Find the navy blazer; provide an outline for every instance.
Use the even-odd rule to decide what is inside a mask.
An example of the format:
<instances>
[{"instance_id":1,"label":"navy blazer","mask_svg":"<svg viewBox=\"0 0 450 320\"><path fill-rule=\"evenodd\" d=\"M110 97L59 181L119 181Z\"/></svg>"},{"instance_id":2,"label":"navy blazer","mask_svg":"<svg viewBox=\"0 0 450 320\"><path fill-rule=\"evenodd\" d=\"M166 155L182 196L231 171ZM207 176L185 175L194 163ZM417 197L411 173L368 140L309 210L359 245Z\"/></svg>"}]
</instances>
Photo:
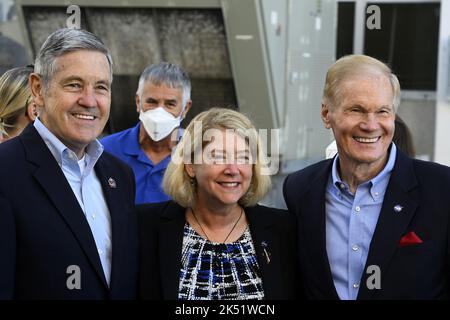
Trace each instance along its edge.
<instances>
[{"instance_id":1,"label":"navy blazer","mask_svg":"<svg viewBox=\"0 0 450 320\"><path fill-rule=\"evenodd\" d=\"M134 299L137 294L138 253L137 222L134 211L134 177L132 171L122 162L106 152L102 154L95 166L95 171L100 181L111 216L112 238L112 262L110 288L108 287L91 230L83 212L70 186L56 160L32 124L30 124L20 136L0 144L0 299ZM81 289L69 289L66 283L71 273L67 273L67 268L72 265L78 266L81 272ZM109 177L116 181L115 189L108 182Z\"/></svg>"},{"instance_id":2,"label":"navy blazer","mask_svg":"<svg viewBox=\"0 0 450 320\"><path fill-rule=\"evenodd\" d=\"M140 256L140 286L139 293L140 299L163 300L178 300L183 234L185 222L185 209L172 201L137 206L139 223L139 229L141 249ZM257 256L257 260L259 265L266 299L283 300L289 300L301 296L302 291L298 281L298 269L296 265L295 249L296 241L295 223L292 216L287 214L286 210L275 209L257 205L253 207L247 207L245 210ZM271 260L268 264L261 245L264 240L267 245Z\"/></svg>"},{"instance_id":3,"label":"navy blazer","mask_svg":"<svg viewBox=\"0 0 450 320\"><path fill-rule=\"evenodd\" d=\"M440 299L449 297L450 263L450 168L439 164L411 159L397 149L397 158L387 188L380 214L370 246L367 260L362 277L357 299ZM311 299L338 299L331 272L326 250L326 236L325 193L332 166L332 159L315 164L288 176L284 183L283 192L289 211L297 216L300 266L303 280L305 284L307 297ZM373 272L366 269L372 265L379 266L381 273L381 289L369 289L366 284ZM408 246L399 246L400 238L413 231L424 242ZM398 205L404 208L399 213L393 208Z\"/></svg>"}]
</instances>

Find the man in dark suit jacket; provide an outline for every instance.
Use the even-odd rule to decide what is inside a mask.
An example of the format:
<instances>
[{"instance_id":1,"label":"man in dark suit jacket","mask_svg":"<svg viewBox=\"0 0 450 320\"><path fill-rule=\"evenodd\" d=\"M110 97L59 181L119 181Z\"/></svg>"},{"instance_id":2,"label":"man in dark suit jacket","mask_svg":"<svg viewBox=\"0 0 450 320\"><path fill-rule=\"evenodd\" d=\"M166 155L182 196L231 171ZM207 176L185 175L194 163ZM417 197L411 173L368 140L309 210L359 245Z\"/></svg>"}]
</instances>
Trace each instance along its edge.
<instances>
[{"instance_id":1,"label":"man in dark suit jacket","mask_svg":"<svg viewBox=\"0 0 450 320\"><path fill-rule=\"evenodd\" d=\"M392 143L395 115L399 102L400 87L397 79L386 65L375 59L365 56L348 56L340 59L328 70L325 86L321 115L326 128L332 128L337 143L338 155L333 159L323 161L292 174L286 178L283 191L289 211L297 216L298 229L300 269L308 298L315 299L438 299L449 297L450 261L450 203L448 199L450 187L450 168L438 164L410 159Z\"/></svg>"},{"instance_id":2,"label":"man in dark suit jacket","mask_svg":"<svg viewBox=\"0 0 450 320\"><path fill-rule=\"evenodd\" d=\"M96 36L83 30L61 29L51 34L41 48L36 59L35 72L30 77L30 85L37 108L40 114L38 119L27 127L21 135L0 145L0 299L132 299L136 297L138 260L137 227L134 215L134 177L130 168L114 157L104 152L96 138L102 131L109 116L111 97L112 66L109 51Z\"/></svg>"}]
</instances>

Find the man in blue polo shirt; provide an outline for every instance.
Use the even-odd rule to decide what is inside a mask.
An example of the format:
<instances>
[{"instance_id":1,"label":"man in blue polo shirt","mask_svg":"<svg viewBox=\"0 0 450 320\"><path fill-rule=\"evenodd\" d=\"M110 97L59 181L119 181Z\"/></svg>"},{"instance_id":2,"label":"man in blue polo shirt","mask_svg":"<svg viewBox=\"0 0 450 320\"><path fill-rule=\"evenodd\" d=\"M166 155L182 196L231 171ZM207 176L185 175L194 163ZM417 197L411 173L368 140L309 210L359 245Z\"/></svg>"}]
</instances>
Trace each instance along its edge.
<instances>
[{"instance_id":1,"label":"man in blue polo shirt","mask_svg":"<svg viewBox=\"0 0 450 320\"><path fill-rule=\"evenodd\" d=\"M186 72L178 66L170 63L163 62L146 67L140 77L135 99L140 121L136 126L101 139L105 149L125 162L133 169L136 180L136 204L165 201L170 198L163 192L161 185L162 178L171 158L171 152L181 136L183 130L178 127L191 107L190 93L191 89L190 80Z\"/></svg>"}]
</instances>

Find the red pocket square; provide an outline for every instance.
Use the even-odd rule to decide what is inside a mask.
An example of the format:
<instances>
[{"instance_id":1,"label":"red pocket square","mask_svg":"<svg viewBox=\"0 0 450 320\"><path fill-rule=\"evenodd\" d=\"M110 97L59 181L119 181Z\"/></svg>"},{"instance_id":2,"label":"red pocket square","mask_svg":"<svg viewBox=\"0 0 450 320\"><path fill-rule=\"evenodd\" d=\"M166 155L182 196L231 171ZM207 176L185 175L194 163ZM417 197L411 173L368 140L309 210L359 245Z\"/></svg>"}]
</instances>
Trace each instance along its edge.
<instances>
[{"instance_id":1,"label":"red pocket square","mask_svg":"<svg viewBox=\"0 0 450 320\"><path fill-rule=\"evenodd\" d=\"M417 236L415 232L412 231L408 233L401 238L399 244L400 247L408 246L422 243L423 241Z\"/></svg>"}]
</instances>

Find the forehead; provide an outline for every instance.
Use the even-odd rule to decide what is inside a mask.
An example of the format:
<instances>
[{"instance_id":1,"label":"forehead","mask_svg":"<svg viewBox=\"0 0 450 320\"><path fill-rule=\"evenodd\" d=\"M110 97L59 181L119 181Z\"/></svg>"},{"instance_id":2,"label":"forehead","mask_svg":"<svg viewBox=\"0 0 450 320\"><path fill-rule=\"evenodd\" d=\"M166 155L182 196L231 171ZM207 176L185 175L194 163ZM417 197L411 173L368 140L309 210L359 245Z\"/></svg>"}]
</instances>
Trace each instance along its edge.
<instances>
[{"instance_id":1,"label":"forehead","mask_svg":"<svg viewBox=\"0 0 450 320\"><path fill-rule=\"evenodd\" d=\"M91 79L99 81L110 81L111 76L110 71L110 67L106 56L101 52L89 50L79 50L67 53L60 56L55 59L55 71L53 76L57 78L71 77L75 76L84 79Z\"/></svg>"},{"instance_id":2,"label":"forehead","mask_svg":"<svg viewBox=\"0 0 450 320\"><path fill-rule=\"evenodd\" d=\"M156 97L169 98L178 98L182 96L183 90L184 89L180 88L171 87L165 84L157 85L151 82L151 81L147 81L144 83L143 90L143 95L148 96Z\"/></svg>"}]
</instances>

